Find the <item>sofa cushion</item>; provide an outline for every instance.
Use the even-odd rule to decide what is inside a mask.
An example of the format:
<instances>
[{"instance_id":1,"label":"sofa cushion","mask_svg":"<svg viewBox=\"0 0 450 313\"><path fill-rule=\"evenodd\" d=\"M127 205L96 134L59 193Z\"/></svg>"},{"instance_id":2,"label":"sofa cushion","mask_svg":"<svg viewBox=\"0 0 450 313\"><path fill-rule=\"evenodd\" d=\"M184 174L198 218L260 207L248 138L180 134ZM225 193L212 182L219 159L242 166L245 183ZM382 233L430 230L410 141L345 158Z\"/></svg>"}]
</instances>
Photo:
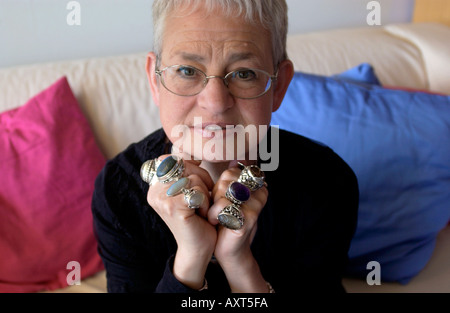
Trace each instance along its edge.
<instances>
[{"instance_id":1,"label":"sofa cushion","mask_svg":"<svg viewBox=\"0 0 450 313\"><path fill-rule=\"evenodd\" d=\"M68 285L67 277L76 267L71 266L67 269L69 262L76 261L80 266L80 276L69 276L69 282L88 276L102 269L102 263L97 251L96 241L93 231L90 203L96 177L105 163L105 159L97 146L89 125L81 111L65 77L63 77L46 89L32 98L23 106L0 113L0 169L2 180L0 187L0 292L29 292L61 288Z\"/></svg>"},{"instance_id":2,"label":"sofa cushion","mask_svg":"<svg viewBox=\"0 0 450 313\"><path fill-rule=\"evenodd\" d=\"M287 52L289 57L293 62L296 71L328 76L341 72L365 62L370 63L376 70L378 78L384 85L400 86L423 89L428 88L428 82L426 70L423 65L423 57L419 48L407 40L402 39L389 33L382 27L363 27L357 28L339 29L298 34L288 36L287 43Z\"/></svg>"},{"instance_id":3,"label":"sofa cushion","mask_svg":"<svg viewBox=\"0 0 450 313\"><path fill-rule=\"evenodd\" d=\"M428 88L433 91L450 95L450 57L450 46L448 43L450 36L450 27L439 23L409 23L405 24L395 24L384 26L389 33L413 44L419 49L423 57L423 62L426 69L426 74L428 81Z\"/></svg>"},{"instance_id":4,"label":"sofa cushion","mask_svg":"<svg viewBox=\"0 0 450 313\"><path fill-rule=\"evenodd\" d=\"M357 175L360 191L360 200L358 224L349 252L350 262L348 273L365 278L369 271L365 268L369 261L380 262L382 280L406 283L422 269L428 261L434 248L437 233L446 226L450 218L450 144L450 97L420 92L386 89L380 86L352 82L348 80L307 74L297 72L278 111L273 114L272 124L293 132L301 134L328 145L350 165Z\"/></svg>"}]
</instances>

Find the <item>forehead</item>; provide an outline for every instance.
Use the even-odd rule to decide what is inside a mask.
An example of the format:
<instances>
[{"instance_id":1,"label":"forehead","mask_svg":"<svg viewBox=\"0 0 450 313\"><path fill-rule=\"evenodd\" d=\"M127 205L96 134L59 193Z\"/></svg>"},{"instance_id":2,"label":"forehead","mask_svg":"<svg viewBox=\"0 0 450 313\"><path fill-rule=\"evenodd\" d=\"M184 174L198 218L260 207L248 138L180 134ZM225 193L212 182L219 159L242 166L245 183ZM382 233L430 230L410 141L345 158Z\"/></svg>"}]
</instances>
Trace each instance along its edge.
<instances>
[{"instance_id":1,"label":"forehead","mask_svg":"<svg viewBox=\"0 0 450 313\"><path fill-rule=\"evenodd\" d=\"M163 36L163 43L162 50L164 55L170 58L175 57L181 57L185 59L201 62L211 61L216 58L227 58L233 61L241 59L258 59L263 62L270 60L272 55L271 46L271 40L269 32L256 22L248 22L242 17L234 17L230 18L223 15L220 11L213 14L206 14L201 9L194 12L185 13L185 12L172 11L168 16L166 20Z\"/></svg>"}]
</instances>

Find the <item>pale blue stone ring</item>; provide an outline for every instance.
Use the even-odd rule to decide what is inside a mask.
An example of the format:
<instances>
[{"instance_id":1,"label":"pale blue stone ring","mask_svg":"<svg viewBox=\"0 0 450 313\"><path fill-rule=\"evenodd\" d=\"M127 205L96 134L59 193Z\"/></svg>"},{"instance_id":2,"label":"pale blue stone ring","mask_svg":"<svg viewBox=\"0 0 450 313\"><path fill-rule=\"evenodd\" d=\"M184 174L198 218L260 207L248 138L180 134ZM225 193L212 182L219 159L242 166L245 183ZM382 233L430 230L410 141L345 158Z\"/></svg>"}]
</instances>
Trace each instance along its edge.
<instances>
[{"instance_id":1,"label":"pale blue stone ring","mask_svg":"<svg viewBox=\"0 0 450 313\"><path fill-rule=\"evenodd\" d=\"M205 195L201 191L193 189L187 189L190 182L189 178L183 177L177 181L173 184L171 186L166 192L167 196L172 197L182 193L184 194L184 199L189 209L196 209L200 207L204 200Z\"/></svg>"},{"instance_id":2,"label":"pale blue stone ring","mask_svg":"<svg viewBox=\"0 0 450 313\"><path fill-rule=\"evenodd\" d=\"M171 186L166 192L167 196L171 197L183 192L188 186L190 181L189 178L185 177L184 177L180 179L173 184Z\"/></svg>"}]
</instances>

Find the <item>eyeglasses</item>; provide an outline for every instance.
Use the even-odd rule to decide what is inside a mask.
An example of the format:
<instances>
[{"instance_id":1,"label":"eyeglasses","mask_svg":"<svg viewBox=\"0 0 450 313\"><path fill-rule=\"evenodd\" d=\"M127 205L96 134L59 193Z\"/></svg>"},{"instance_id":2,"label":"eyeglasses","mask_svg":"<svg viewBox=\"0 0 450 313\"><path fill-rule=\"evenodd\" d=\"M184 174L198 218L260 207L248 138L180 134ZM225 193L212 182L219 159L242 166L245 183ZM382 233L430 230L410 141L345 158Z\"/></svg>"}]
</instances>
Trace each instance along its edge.
<instances>
[{"instance_id":1,"label":"eyeglasses","mask_svg":"<svg viewBox=\"0 0 450 313\"><path fill-rule=\"evenodd\" d=\"M186 65L173 65L154 72L160 77L163 86L169 91L180 96L193 96L199 94L206 86L209 80L213 78L218 78L222 79L232 95L238 98L245 99L253 99L264 95L271 87L273 81L277 79L277 74L271 75L263 70L248 68L240 68L229 73L224 76L208 76L202 71L194 67Z\"/></svg>"}]
</instances>

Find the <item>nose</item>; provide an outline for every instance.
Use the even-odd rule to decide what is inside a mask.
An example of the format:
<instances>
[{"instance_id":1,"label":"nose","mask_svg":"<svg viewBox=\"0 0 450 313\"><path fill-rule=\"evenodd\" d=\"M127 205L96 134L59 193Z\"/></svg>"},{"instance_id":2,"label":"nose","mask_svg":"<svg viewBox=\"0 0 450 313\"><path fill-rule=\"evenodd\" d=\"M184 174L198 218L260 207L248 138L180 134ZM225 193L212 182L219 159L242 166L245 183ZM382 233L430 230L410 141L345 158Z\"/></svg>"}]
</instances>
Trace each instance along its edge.
<instances>
[{"instance_id":1,"label":"nose","mask_svg":"<svg viewBox=\"0 0 450 313\"><path fill-rule=\"evenodd\" d=\"M225 81L222 77L218 76L209 76L207 85L198 96L198 103L202 108L207 110L214 114L219 114L224 112L233 106L234 99L230 93L227 86Z\"/></svg>"}]
</instances>

